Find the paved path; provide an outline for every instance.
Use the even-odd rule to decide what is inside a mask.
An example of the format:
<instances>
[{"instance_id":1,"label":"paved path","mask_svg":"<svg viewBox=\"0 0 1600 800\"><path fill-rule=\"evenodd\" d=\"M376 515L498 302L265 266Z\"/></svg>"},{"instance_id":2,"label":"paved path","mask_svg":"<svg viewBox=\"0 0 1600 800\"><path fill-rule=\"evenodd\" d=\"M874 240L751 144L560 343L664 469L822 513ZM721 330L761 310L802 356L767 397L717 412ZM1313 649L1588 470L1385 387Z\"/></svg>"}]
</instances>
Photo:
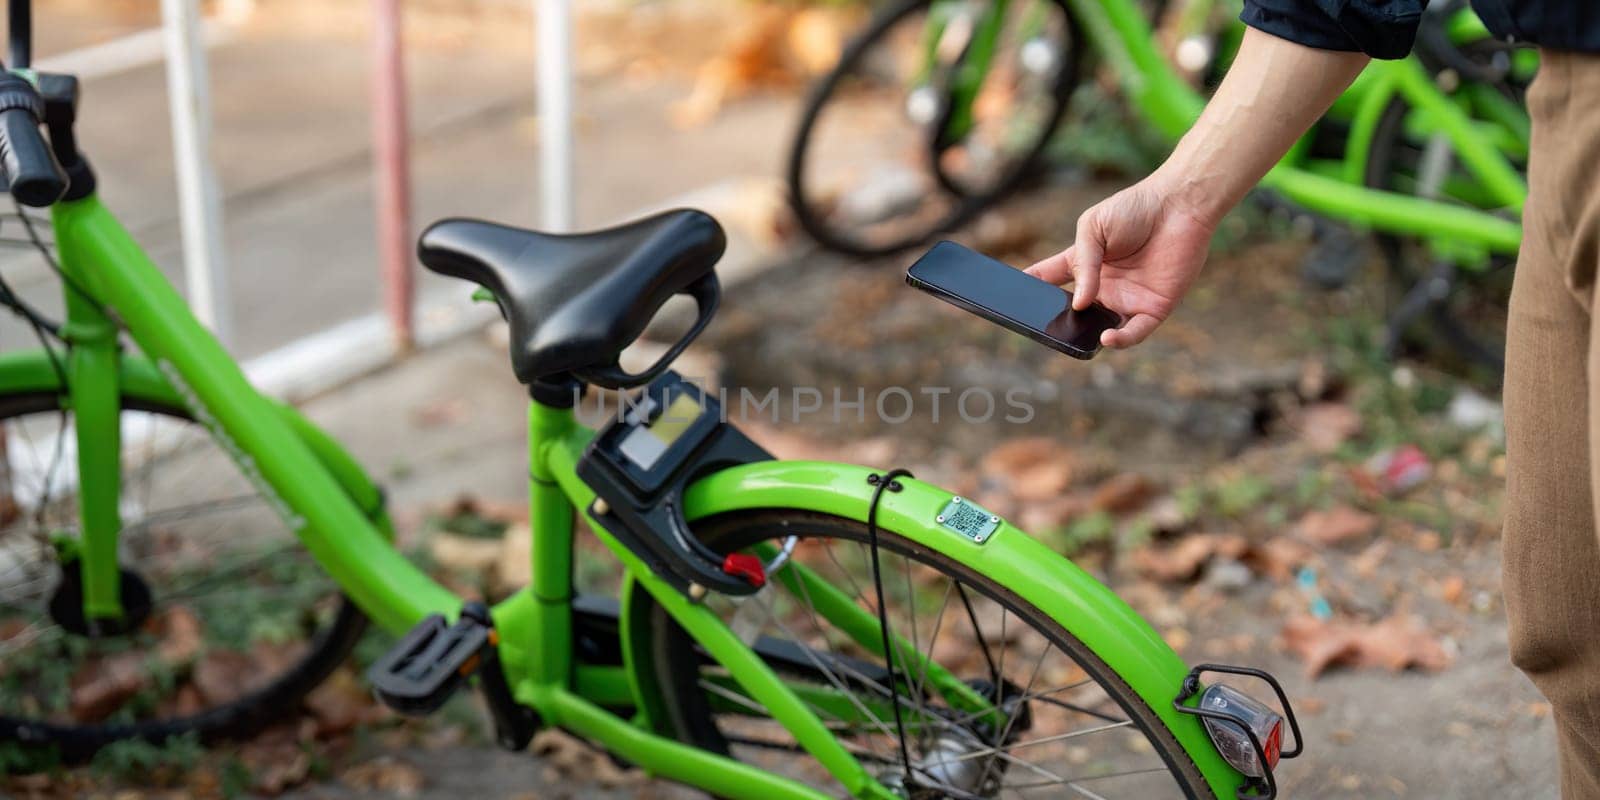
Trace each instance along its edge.
<instances>
[{"instance_id":1,"label":"paved path","mask_svg":"<svg viewBox=\"0 0 1600 800\"><path fill-rule=\"evenodd\" d=\"M250 357L378 308L380 294L373 222L366 97L368 75L366 29L349 11L318 26L275 18L278 3L264 3L253 19L210 53L215 111L215 151L226 199L226 236L238 356ZM538 208L531 21L502 13L455 19L431 8L416 16L418 25L437 18L451 23L449 36L412 32L408 63L413 141L416 227L445 215L480 215L517 224L537 224ZM790 123L792 100L748 98L702 129L682 131L667 124L667 108L690 90L678 73L663 72L651 78L622 80L609 73L579 75L577 203L579 225L597 226L725 179L775 174ZM86 81L79 137L100 174L103 197L180 287L181 263L163 63ZM108 19L77 3L37 20L42 58L135 29L152 21L133 13ZM5 254L0 272L26 296L47 309L58 306L58 283L33 257ZM0 343L20 344L22 331L13 324L0 325ZM424 274L418 288L424 294L447 289L447 282ZM506 36L506 25L524 25L526 36Z\"/></svg>"}]
</instances>

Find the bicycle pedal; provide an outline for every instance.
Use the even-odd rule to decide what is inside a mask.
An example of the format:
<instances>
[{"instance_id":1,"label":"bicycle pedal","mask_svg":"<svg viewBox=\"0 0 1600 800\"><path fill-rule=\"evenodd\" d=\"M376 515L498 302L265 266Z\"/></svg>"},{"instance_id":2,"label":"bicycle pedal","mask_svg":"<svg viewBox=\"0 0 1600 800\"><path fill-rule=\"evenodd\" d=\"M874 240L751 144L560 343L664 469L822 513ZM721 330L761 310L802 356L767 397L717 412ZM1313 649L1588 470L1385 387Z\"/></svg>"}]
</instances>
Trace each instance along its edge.
<instances>
[{"instance_id":1,"label":"bicycle pedal","mask_svg":"<svg viewBox=\"0 0 1600 800\"><path fill-rule=\"evenodd\" d=\"M470 678L476 676L494 726L497 743L510 751L525 749L540 724L536 712L516 702L499 663L496 633L487 608L479 603L467 603L455 624L449 624L443 615L432 614L420 622L366 672L380 702L403 715L420 716L436 712Z\"/></svg>"},{"instance_id":2,"label":"bicycle pedal","mask_svg":"<svg viewBox=\"0 0 1600 800\"><path fill-rule=\"evenodd\" d=\"M491 644L492 628L464 615L452 626L443 615L434 614L424 619L369 668L367 675L381 701L395 711L414 716L430 714L443 705L480 666L484 649Z\"/></svg>"}]
</instances>

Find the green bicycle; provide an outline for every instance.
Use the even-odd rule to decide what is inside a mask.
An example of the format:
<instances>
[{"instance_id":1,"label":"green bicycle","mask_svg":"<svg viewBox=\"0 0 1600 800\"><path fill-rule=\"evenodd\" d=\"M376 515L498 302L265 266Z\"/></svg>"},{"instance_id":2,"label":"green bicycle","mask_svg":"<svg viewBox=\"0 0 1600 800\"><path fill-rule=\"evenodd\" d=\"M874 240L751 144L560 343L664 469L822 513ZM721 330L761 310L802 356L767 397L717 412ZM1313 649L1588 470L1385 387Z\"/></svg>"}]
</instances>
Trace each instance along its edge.
<instances>
[{"instance_id":1,"label":"green bicycle","mask_svg":"<svg viewBox=\"0 0 1600 800\"><path fill-rule=\"evenodd\" d=\"M51 208L48 224L64 285L65 321L53 322L0 286L0 301L34 325L42 347L0 356L0 520L0 753L8 770L85 757L118 739L246 735L285 711L344 659L367 618L402 637L367 673L380 699L406 713L429 713L466 685L482 692L500 745L521 750L540 726L560 726L657 775L731 798L976 797L1072 792L1091 797L1274 797L1276 763L1302 750L1283 690L1265 672L1215 665L1186 666L1146 622L1089 575L997 516L901 471L772 459L725 420L720 401L668 369L716 311L723 231L708 215L681 209L596 233L556 236L464 219L437 222L422 236L418 252L428 268L479 283L511 323L511 366L528 389L531 584L491 607L457 597L396 551L381 491L334 440L290 408L261 396L94 193L94 173L75 143L76 81L25 71L26 27L12 20L14 67L0 83L0 163L20 204ZM699 304L697 324L648 370L630 374L617 359L668 299L685 293ZM579 516L619 563L623 582L615 598L575 593L572 557ZM586 386L639 390L599 432L579 425L573 407ZM1201 682L1209 671L1268 681L1285 717L1227 684ZM49 255L43 224L20 207L13 222Z\"/></svg>"},{"instance_id":2,"label":"green bicycle","mask_svg":"<svg viewBox=\"0 0 1600 800\"><path fill-rule=\"evenodd\" d=\"M1239 41L1238 0L905 0L885 8L845 50L837 67L816 86L801 117L787 167L790 198L800 224L821 244L842 252L869 256L898 252L963 224L1040 172L1039 159L1071 106L1093 99L1082 85L1090 53L1096 55L1138 119L1157 135L1173 143L1190 127ZM1519 94L1537 66L1537 55L1494 40L1464 2L1438 2L1424 19L1416 53L1405 60L1373 63L1261 184L1268 194L1300 211L1380 235L1396 288L1390 316L1390 348L1425 319L1448 344L1471 360L1498 367L1503 336L1504 281L1519 243L1529 124ZM1347 235L1325 249L1346 259L1358 249Z\"/></svg>"}]
</instances>

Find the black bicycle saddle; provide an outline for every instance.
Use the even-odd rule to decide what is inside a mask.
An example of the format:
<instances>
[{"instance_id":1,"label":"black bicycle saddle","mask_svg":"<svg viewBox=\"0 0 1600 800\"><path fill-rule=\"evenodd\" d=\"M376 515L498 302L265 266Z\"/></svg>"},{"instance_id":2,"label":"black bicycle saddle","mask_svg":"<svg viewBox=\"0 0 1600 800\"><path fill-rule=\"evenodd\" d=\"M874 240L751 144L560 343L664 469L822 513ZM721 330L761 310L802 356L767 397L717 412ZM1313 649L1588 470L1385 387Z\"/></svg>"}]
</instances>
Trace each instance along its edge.
<instances>
[{"instance_id":1,"label":"black bicycle saddle","mask_svg":"<svg viewBox=\"0 0 1600 800\"><path fill-rule=\"evenodd\" d=\"M446 219L433 224L419 237L419 260L433 272L470 280L488 289L510 325L510 352L514 373L523 384L567 373L612 389L638 385L653 379L708 322L719 293L713 266L725 250L725 232L711 216L697 210L676 209L604 230L574 234L550 234L471 219ZM695 296L701 317L692 330L649 370L629 375L616 365L620 353L638 337L669 297L681 292Z\"/></svg>"}]
</instances>

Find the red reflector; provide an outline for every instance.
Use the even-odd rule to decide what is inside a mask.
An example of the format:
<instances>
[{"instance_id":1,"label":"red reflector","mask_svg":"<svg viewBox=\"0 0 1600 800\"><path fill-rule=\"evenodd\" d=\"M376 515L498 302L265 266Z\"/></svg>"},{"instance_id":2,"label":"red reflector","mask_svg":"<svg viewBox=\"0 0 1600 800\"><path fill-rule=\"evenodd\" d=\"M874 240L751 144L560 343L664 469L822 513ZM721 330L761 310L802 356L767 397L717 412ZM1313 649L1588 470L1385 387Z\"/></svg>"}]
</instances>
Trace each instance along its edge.
<instances>
[{"instance_id":1,"label":"red reflector","mask_svg":"<svg viewBox=\"0 0 1600 800\"><path fill-rule=\"evenodd\" d=\"M722 571L726 574L744 579L747 583L758 589L764 586L766 579L763 562L755 555L740 553L733 553L726 556L722 565Z\"/></svg>"},{"instance_id":2,"label":"red reflector","mask_svg":"<svg viewBox=\"0 0 1600 800\"><path fill-rule=\"evenodd\" d=\"M1266 739L1262 744L1269 769L1274 769L1279 761L1281 748L1281 740L1282 724L1281 720L1273 725Z\"/></svg>"}]
</instances>

